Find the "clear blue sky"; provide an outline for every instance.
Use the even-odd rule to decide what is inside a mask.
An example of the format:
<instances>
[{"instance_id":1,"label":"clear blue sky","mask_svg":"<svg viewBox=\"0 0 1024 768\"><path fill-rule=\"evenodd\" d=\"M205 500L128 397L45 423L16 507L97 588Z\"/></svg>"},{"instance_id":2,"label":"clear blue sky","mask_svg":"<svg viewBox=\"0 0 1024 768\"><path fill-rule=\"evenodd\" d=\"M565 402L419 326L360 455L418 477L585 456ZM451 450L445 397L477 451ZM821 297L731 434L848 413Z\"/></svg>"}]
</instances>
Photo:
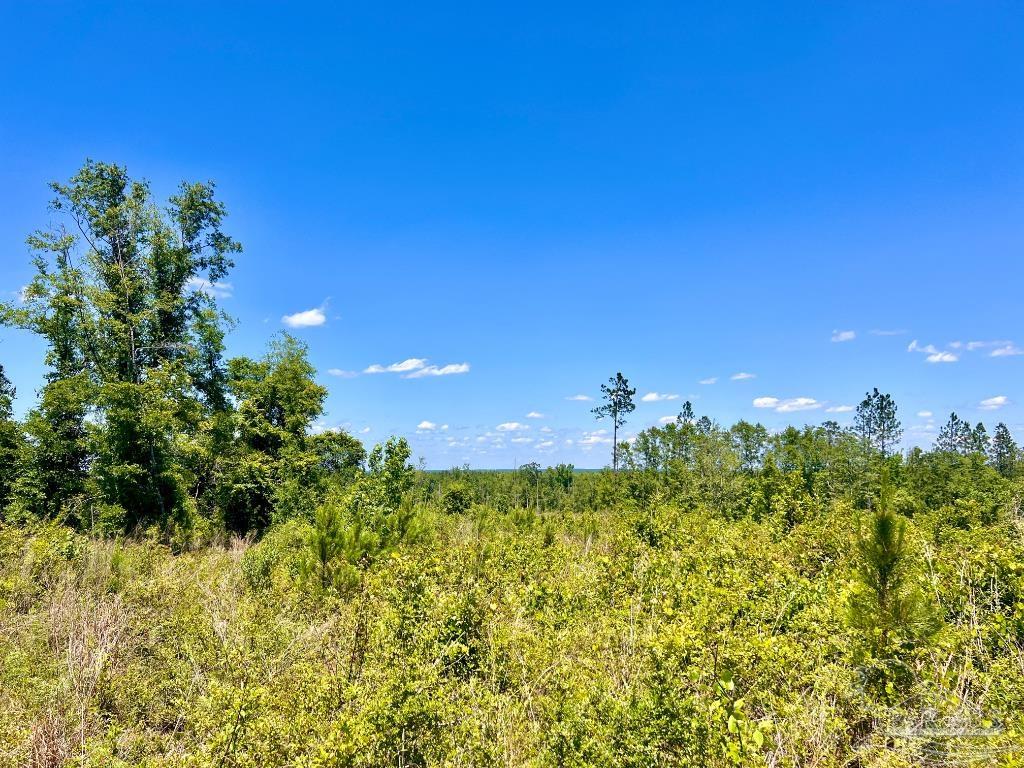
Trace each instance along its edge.
<instances>
[{"instance_id":1,"label":"clear blue sky","mask_svg":"<svg viewBox=\"0 0 1024 768\"><path fill-rule=\"evenodd\" d=\"M950 410L992 426L1001 419L1024 439L1024 349L1024 6L1019 3L629 3L399 4L7 2L0 5L0 290L15 293L30 275L24 236L48 222L46 181L68 178L87 156L125 164L164 198L180 179L215 179L231 213L228 230L245 244L222 305L240 322L230 338L231 353L258 354L286 316L321 308L324 323L297 329L330 392L324 426L344 425L369 442L404 433L429 466L502 467L531 460L601 466L610 451L584 400L619 369L640 391L680 397L637 404L627 434L676 413L683 399L723 423L756 418L771 428L839 419L874 385L895 395L910 443L928 443ZM19 388L19 408L29 407L41 380L42 348L21 332L0 331L0 359ZM405 361L422 376L362 371Z\"/></svg>"}]
</instances>

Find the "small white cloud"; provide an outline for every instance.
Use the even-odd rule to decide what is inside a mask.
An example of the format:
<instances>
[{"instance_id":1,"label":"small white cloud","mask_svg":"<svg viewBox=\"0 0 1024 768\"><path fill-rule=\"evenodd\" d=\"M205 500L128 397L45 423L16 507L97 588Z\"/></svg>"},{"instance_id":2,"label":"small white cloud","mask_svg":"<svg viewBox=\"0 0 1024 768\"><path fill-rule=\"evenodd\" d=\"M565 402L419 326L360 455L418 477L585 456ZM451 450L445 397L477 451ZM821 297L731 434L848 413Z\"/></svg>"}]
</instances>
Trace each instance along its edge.
<instances>
[{"instance_id":1,"label":"small white cloud","mask_svg":"<svg viewBox=\"0 0 1024 768\"><path fill-rule=\"evenodd\" d=\"M930 411L926 410L922 410L917 412L917 416L921 418L931 418L934 414Z\"/></svg>"},{"instance_id":2,"label":"small white cloud","mask_svg":"<svg viewBox=\"0 0 1024 768\"><path fill-rule=\"evenodd\" d=\"M515 437L510 440L511 443L516 444L527 444L533 442L533 438L527 437Z\"/></svg>"},{"instance_id":3,"label":"small white cloud","mask_svg":"<svg viewBox=\"0 0 1024 768\"><path fill-rule=\"evenodd\" d=\"M969 351L974 351L981 349L995 347L1001 347L1007 345L1012 345L1012 342L1008 340L984 340L980 341L976 340L974 341L969 341L966 345L966 349Z\"/></svg>"},{"instance_id":4,"label":"small white cloud","mask_svg":"<svg viewBox=\"0 0 1024 768\"><path fill-rule=\"evenodd\" d=\"M584 432L582 438L578 442L579 445L589 448L601 444L611 444L613 439L607 435L607 430L600 429L594 431Z\"/></svg>"},{"instance_id":5,"label":"small white cloud","mask_svg":"<svg viewBox=\"0 0 1024 768\"><path fill-rule=\"evenodd\" d=\"M713 385L718 381L718 377L708 377L697 382L702 385Z\"/></svg>"},{"instance_id":6,"label":"small white cloud","mask_svg":"<svg viewBox=\"0 0 1024 768\"><path fill-rule=\"evenodd\" d=\"M587 401L591 401L592 399L591 397L584 394L577 394L570 396L566 397L566 400L573 401L581 401L579 402Z\"/></svg>"},{"instance_id":7,"label":"small white cloud","mask_svg":"<svg viewBox=\"0 0 1024 768\"><path fill-rule=\"evenodd\" d=\"M856 338L856 333L852 330L833 330L831 338L831 342L845 342L853 340Z\"/></svg>"},{"instance_id":8,"label":"small white cloud","mask_svg":"<svg viewBox=\"0 0 1024 768\"><path fill-rule=\"evenodd\" d=\"M817 409L821 408L822 404L814 398L804 397L798 397L785 399L781 399L773 397L760 397L754 399L752 404L757 408L770 408L780 413L786 413Z\"/></svg>"},{"instance_id":9,"label":"small white cloud","mask_svg":"<svg viewBox=\"0 0 1024 768\"><path fill-rule=\"evenodd\" d=\"M960 360L958 355L948 351L941 351L931 344L922 345L915 339L907 346L907 351L926 354L926 360L930 363L951 363Z\"/></svg>"},{"instance_id":10,"label":"small white cloud","mask_svg":"<svg viewBox=\"0 0 1024 768\"><path fill-rule=\"evenodd\" d=\"M751 373L745 372L734 373L730 378L734 381L747 380L756 378L756 375Z\"/></svg>"},{"instance_id":11,"label":"small white cloud","mask_svg":"<svg viewBox=\"0 0 1024 768\"><path fill-rule=\"evenodd\" d=\"M400 373L412 371L423 368L427 362L426 359L414 358L410 358L403 361L384 366L379 364L372 364L362 371L367 374L392 373Z\"/></svg>"},{"instance_id":12,"label":"small white cloud","mask_svg":"<svg viewBox=\"0 0 1024 768\"><path fill-rule=\"evenodd\" d=\"M826 412L833 413L845 413L853 411L854 407L851 405L837 405L826 408Z\"/></svg>"},{"instance_id":13,"label":"small white cloud","mask_svg":"<svg viewBox=\"0 0 1024 768\"><path fill-rule=\"evenodd\" d=\"M535 419L540 419L544 418L544 414L536 411L532 411L526 414L526 418Z\"/></svg>"},{"instance_id":14,"label":"small white cloud","mask_svg":"<svg viewBox=\"0 0 1024 768\"><path fill-rule=\"evenodd\" d=\"M1012 343L1008 343L994 350L989 355L993 357L1000 357L1024 355L1024 349L1018 347Z\"/></svg>"},{"instance_id":15,"label":"small white cloud","mask_svg":"<svg viewBox=\"0 0 1024 768\"><path fill-rule=\"evenodd\" d=\"M874 329L870 331L871 335L880 336L894 336L903 335L908 332L904 329Z\"/></svg>"},{"instance_id":16,"label":"small white cloud","mask_svg":"<svg viewBox=\"0 0 1024 768\"><path fill-rule=\"evenodd\" d=\"M503 423L496 426L496 430L500 432L505 432L520 431L529 429L528 425L513 421Z\"/></svg>"},{"instance_id":17,"label":"small white cloud","mask_svg":"<svg viewBox=\"0 0 1024 768\"><path fill-rule=\"evenodd\" d=\"M422 420L417 426L417 431L432 431L437 428L437 424L426 420Z\"/></svg>"},{"instance_id":18,"label":"small white cloud","mask_svg":"<svg viewBox=\"0 0 1024 768\"><path fill-rule=\"evenodd\" d=\"M470 364L466 363L460 363L458 364L448 364L440 367L433 365L426 366L413 371L404 375L403 378L417 378L429 376L444 376L468 373L470 369Z\"/></svg>"},{"instance_id":19,"label":"small white cloud","mask_svg":"<svg viewBox=\"0 0 1024 768\"><path fill-rule=\"evenodd\" d=\"M352 378L357 377L358 373L354 371L350 371L337 368L330 368L327 372L331 375L336 377L343 378Z\"/></svg>"},{"instance_id":20,"label":"small white cloud","mask_svg":"<svg viewBox=\"0 0 1024 768\"><path fill-rule=\"evenodd\" d=\"M322 307L298 312L288 315L284 315L281 319L282 323L291 328L298 328L315 327L323 325L326 321L326 316Z\"/></svg>"},{"instance_id":21,"label":"small white cloud","mask_svg":"<svg viewBox=\"0 0 1024 768\"><path fill-rule=\"evenodd\" d=\"M545 425L540 428L541 433L552 433L553 431L554 430L550 427Z\"/></svg>"},{"instance_id":22,"label":"small white cloud","mask_svg":"<svg viewBox=\"0 0 1024 768\"><path fill-rule=\"evenodd\" d=\"M371 427L367 426L359 430L360 435L361 434L366 434L370 432L371 431Z\"/></svg>"},{"instance_id":23,"label":"small white cloud","mask_svg":"<svg viewBox=\"0 0 1024 768\"><path fill-rule=\"evenodd\" d=\"M230 298L233 294L233 287L231 283L226 282L208 281L204 279L196 277L190 277L186 283L186 287L192 290L204 293L215 298Z\"/></svg>"},{"instance_id":24,"label":"small white cloud","mask_svg":"<svg viewBox=\"0 0 1024 768\"><path fill-rule=\"evenodd\" d=\"M979 408L986 410L996 410L1003 407L1009 403L1007 396L1003 395L983 399L979 404Z\"/></svg>"},{"instance_id":25,"label":"small white cloud","mask_svg":"<svg viewBox=\"0 0 1024 768\"><path fill-rule=\"evenodd\" d=\"M675 422L677 417L673 415L667 415L659 418L657 423L664 425Z\"/></svg>"},{"instance_id":26,"label":"small white cloud","mask_svg":"<svg viewBox=\"0 0 1024 768\"><path fill-rule=\"evenodd\" d=\"M666 394L655 392L651 392L644 394L641 398L641 402L659 402L669 400L675 400L679 398L679 394Z\"/></svg>"},{"instance_id":27,"label":"small white cloud","mask_svg":"<svg viewBox=\"0 0 1024 768\"><path fill-rule=\"evenodd\" d=\"M554 447L554 442L550 440L546 440L537 444L537 449L545 450Z\"/></svg>"}]
</instances>

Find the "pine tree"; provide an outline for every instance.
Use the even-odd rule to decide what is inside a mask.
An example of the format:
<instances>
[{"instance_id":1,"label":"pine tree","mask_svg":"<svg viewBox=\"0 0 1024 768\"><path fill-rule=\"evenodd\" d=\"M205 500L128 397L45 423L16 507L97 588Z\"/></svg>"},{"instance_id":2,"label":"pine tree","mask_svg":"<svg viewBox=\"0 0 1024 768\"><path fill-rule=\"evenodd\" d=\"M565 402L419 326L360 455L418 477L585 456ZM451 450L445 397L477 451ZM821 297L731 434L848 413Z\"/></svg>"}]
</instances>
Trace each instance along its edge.
<instances>
[{"instance_id":1,"label":"pine tree","mask_svg":"<svg viewBox=\"0 0 1024 768\"><path fill-rule=\"evenodd\" d=\"M903 433L902 426L897 416L898 409L891 395L880 393L877 387L866 394L865 399L857 406L854 422L854 429L868 447L876 450L884 457L890 454L901 438Z\"/></svg>"},{"instance_id":2,"label":"pine tree","mask_svg":"<svg viewBox=\"0 0 1024 768\"><path fill-rule=\"evenodd\" d=\"M891 501L892 492L885 479L878 503L870 515L867 530L862 532L857 548L857 574L859 587L851 600L851 617L854 624L864 631L876 656L884 656L893 650L894 645L913 641L927 634L933 627L932 612L923 592L916 584L913 551L907 539L907 520L894 510Z\"/></svg>"},{"instance_id":3,"label":"pine tree","mask_svg":"<svg viewBox=\"0 0 1024 768\"><path fill-rule=\"evenodd\" d=\"M633 398L636 392L635 388L630 389L628 381L619 371L615 376L610 378L607 385L601 385L602 396L605 401L602 405L595 407L592 412L598 420L611 417L613 428L613 472L617 472L619 455L617 434L620 427L625 424L625 416L635 410Z\"/></svg>"},{"instance_id":4,"label":"pine tree","mask_svg":"<svg viewBox=\"0 0 1024 768\"><path fill-rule=\"evenodd\" d=\"M954 411L945 425L941 428L935 444L935 450L948 453L953 453L966 456L974 450L976 442L976 434L968 422L960 418Z\"/></svg>"},{"instance_id":5,"label":"pine tree","mask_svg":"<svg viewBox=\"0 0 1024 768\"><path fill-rule=\"evenodd\" d=\"M991 444L990 461L993 467L1004 477L1012 477L1015 473L1020 457L1020 452L1007 427L1004 423L998 423L995 429Z\"/></svg>"}]
</instances>

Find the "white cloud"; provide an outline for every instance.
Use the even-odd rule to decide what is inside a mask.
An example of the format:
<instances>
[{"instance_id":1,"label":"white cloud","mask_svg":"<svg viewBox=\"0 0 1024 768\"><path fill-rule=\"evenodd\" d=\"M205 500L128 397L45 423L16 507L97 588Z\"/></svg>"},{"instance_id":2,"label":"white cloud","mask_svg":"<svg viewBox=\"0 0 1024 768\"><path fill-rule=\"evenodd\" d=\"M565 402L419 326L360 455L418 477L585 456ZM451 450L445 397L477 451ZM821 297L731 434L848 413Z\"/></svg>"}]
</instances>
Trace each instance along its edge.
<instances>
[{"instance_id":1,"label":"white cloud","mask_svg":"<svg viewBox=\"0 0 1024 768\"><path fill-rule=\"evenodd\" d=\"M708 377L697 382L702 385L713 385L718 381L718 377Z\"/></svg>"},{"instance_id":2,"label":"white cloud","mask_svg":"<svg viewBox=\"0 0 1024 768\"><path fill-rule=\"evenodd\" d=\"M201 278L196 277L192 277L187 280L186 285L187 288L204 293L215 298L230 298L233 294L233 284L226 282L211 282Z\"/></svg>"},{"instance_id":3,"label":"white cloud","mask_svg":"<svg viewBox=\"0 0 1024 768\"><path fill-rule=\"evenodd\" d=\"M367 426L359 430L360 435L361 434L366 434L370 432L371 431L371 427Z\"/></svg>"},{"instance_id":4,"label":"white cloud","mask_svg":"<svg viewBox=\"0 0 1024 768\"><path fill-rule=\"evenodd\" d=\"M537 449L548 449L554 447L554 442L550 440L546 440L537 444Z\"/></svg>"},{"instance_id":5,"label":"white cloud","mask_svg":"<svg viewBox=\"0 0 1024 768\"><path fill-rule=\"evenodd\" d=\"M327 371L330 375L342 378L352 378L357 377L358 373L354 371L350 371L337 368L331 368Z\"/></svg>"},{"instance_id":6,"label":"white cloud","mask_svg":"<svg viewBox=\"0 0 1024 768\"><path fill-rule=\"evenodd\" d=\"M591 397L584 394L578 394L566 397L566 400L573 401L591 401L592 399Z\"/></svg>"},{"instance_id":7,"label":"white cloud","mask_svg":"<svg viewBox=\"0 0 1024 768\"><path fill-rule=\"evenodd\" d=\"M919 352L927 355L926 360L930 363L951 363L959 360L958 355L948 351L941 351L931 344L922 345L915 339L907 346L907 351L912 352Z\"/></svg>"},{"instance_id":8,"label":"white cloud","mask_svg":"<svg viewBox=\"0 0 1024 768\"><path fill-rule=\"evenodd\" d=\"M544 414L536 411L532 411L526 414L526 418L535 419L540 419L544 418Z\"/></svg>"},{"instance_id":9,"label":"white cloud","mask_svg":"<svg viewBox=\"0 0 1024 768\"><path fill-rule=\"evenodd\" d=\"M578 444L588 448L595 445L612 443L612 438L607 435L607 430L599 429L599 430L587 432L585 431L582 438L578 440Z\"/></svg>"},{"instance_id":10,"label":"white cloud","mask_svg":"<svg viewBox=\"0 0 1024 768\"><path fill-rule=\"evenodd\" d=\"M826 412L833 413L845 413L853 411L854 407L851 405L837 405L826 408Z\"/></svg>"},{"instance_id":11,"label":"white cloud","mask_svg":"<svg viewBox=\"0 0 1024 768\"><path fill-rule=\"evenodd\" d=\"M321 326L326 322L326 316L322 307L320 307L285 315L281 319L282 323L291 328L301 328Z\"/></svg>"},{"instance_id":12,"label":"white cloud","mask_svg":"<svg viewBox=\"0 0 1024 768\"><path fill-rule=\"evenodd\" d=\"M526 425L518 422L513 421L503 423L496 426L496 430L500 432L522 431L530 428Z\"/></svg>"},{"instance_id":13,"label":"white cloud","mask_svg":"<svg viewBox=\"0 0 1024 768\"><path fill-rule=\"evenodd\" d=\"M651 392L644 394L641 398L641 402L659 402L669 400L675 400L679 398L679 394L666 394L655 392Z\"/></svg>"},{"instance_id":14,"label":"white cloud","mask_svg":"<svg viewBox=\"0 0 1024 768\"><path fill-rule=\"evenodd\" d=\"M448 364L440 367L433 365L426 366L404 375L403 378L418 378L428 376L442 376L469 373L470 368L470 364L465 362L457 364Z\"/></svg>"},{"instance_id":15,"label":"white cloud","mask_svg":"<svg viewBox=\"0 0 1024 768\"><path fill-rule=\"evenodd\" d=\"M514 444L527 444L533 442L533 438L527 437L516 437L512 438L510 442Z\"/></svg>"},{"instance_id":16,"label":"white cloud","mask_svg":"<svg viewBox=\"0 0 1024 768\"><path fill-rule=\"evenodd\" d=\"M908 332L904 329L874 329L869 332L876 336L894 336L903 335Z\"/></svg>"},{"instance_id":17,"label":"white cloud","mask_svg":"<svg viewBox=\"0 0 1024 768\"><path fill-rule=\"evenodd\" d=\"M740 373L733 374L730 378L735 381L754 379L756 375L751 373L745 372L738 372Z\"/></svg>"},{"instance_id":18,"label":"white cloud","mask_svg":"<svg viewBox=\"0 0 1024 768\"><path fill-rule=\"evenodd\" d=\"M673 415L667 415L659 418L657 423L664 425L675 422L677 417Z\"/></svg>"},{"instance_id":19,"label":"white cloud","mask_svg":"<svg viewBox=\"0 0 1024 768\"><path fill-rule=\"evenodd\" d=\"M930 418L934 415L931 411L925 410L917 412L917 416L921 418Z\"/></svg>"},{"instance_id":20,"label":"white cloud","mask_svg":"<svg viewBox=\"0 0 1024 768\"><path fill-rule=\"evenodd\" d=\"M996 410L1010 403L1006 395L999 395L982 400L979 404L979 408L986 410Z\"/></svg>"},{"instance_id":21,"label":"white cloud","mask_svg":"<svg viewBox=\"0 0 1024 768\"><path fill-rule=\"evenodd\" d=\"M990 356L995 357L1013 356L1024 355L1024 349L1018 347L1012 343L1008 343L994 350L990 354Z\"/></svg>"},{"instance_id":22,"label":"white cloud","mask_svg":"<svg viewBox=\"0 0 1024 768\"><path fill-rule=\"evenodd\" d=\"M410 358L403 361L384 366L377 364L372 364L362 371L367 374L389 373L399 373L412 371L423 368L427 362L426 359L414 358Z\"/></svg>"},{"instance_id":23,"label":"white cloud","mask_svg":"<svg viewBox=\"0 0 1024 768\"><path fill-rule=\"evenodd\" d=\"M417 431L432 431L437 428L437 424L426 420L422 420L417 426Z\"/></svg>"},{"instance_id":24,"label":"white cloud","mask_svg":"<svg viewBox=\"0 0 1024 768\"><path fill-rule=\"evenodd\" d=\"M774 397L759 397L754 399L752 403L755 408L769 408L781 413L786 413L817 409L822 407L822 403L813 398L805 397L798 397L785 399L781 399Z\"/></svg>"},{"instance_id":25,"label":"white cloud","mask_svg":"<svg viewBox=\"0 0 1024 768\"><path fill-rule=\"evenodd\" d=\"M554 430L550 427L545 425L540 428L541 433L552 433L553 431Z\"/></svg>"},{"instance_id":26,"label":"white cloud","mask_svg":"<svg viewBox=\"0 0 1024 768\"><path fill-rule=\"evenodd\" d=\"M992 347L999 347L1007 345L1012 345L1012 342L1008 340L988 340L986 341L969 341L966 345L967 350L970 351Z\"/></svg>"},{"instance_id":27,"label":"white cloud","mask_svg":"<svg viewBox=\"0 0 1024 768\"><path fill-rule=\"evenodd\" d=\"M855 331L851 330L833 330L831 338L831 342L844 342L853 340L857 337Z\"/></svg>"}]
</instances>

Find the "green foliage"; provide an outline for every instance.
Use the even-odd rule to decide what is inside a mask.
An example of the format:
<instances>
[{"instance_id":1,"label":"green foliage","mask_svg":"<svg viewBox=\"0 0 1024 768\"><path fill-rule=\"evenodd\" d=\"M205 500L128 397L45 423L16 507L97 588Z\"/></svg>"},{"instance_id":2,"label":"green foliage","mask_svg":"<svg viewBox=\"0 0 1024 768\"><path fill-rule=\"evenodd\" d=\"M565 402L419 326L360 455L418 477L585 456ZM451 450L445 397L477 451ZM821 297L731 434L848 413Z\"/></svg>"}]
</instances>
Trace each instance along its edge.
<instances>
[{"instance_id":1,"label":"green foliage","mask_svg":"<svg viewBox=\"0 0 1024 768\"><path fill-rule=\"evenodd\" d=\"M875 656L885 657L900 648L908 647L935 630L934 615L925 593L916 580L919 562L908 538L908 520L893 509L890 489L884 488L877 507L869 515L867 530L860 536L857 546L859 557L857 567L858 587L852 595L851 616L854 623L864 634Z\"/></svg>"},{"instance_id":2,"label":"green foliage","mask_svg":"<svg viewBox=\"0 0 1024 768\"><path fill-rule=\"evenodd\" d=\"M448 486L442 497L442 508L445 513L451 515L458 515L463 514L468 511L473 502L472 494L471 490L467 484L463 482L457 482Z\"/></svg>"}]
</instances>

